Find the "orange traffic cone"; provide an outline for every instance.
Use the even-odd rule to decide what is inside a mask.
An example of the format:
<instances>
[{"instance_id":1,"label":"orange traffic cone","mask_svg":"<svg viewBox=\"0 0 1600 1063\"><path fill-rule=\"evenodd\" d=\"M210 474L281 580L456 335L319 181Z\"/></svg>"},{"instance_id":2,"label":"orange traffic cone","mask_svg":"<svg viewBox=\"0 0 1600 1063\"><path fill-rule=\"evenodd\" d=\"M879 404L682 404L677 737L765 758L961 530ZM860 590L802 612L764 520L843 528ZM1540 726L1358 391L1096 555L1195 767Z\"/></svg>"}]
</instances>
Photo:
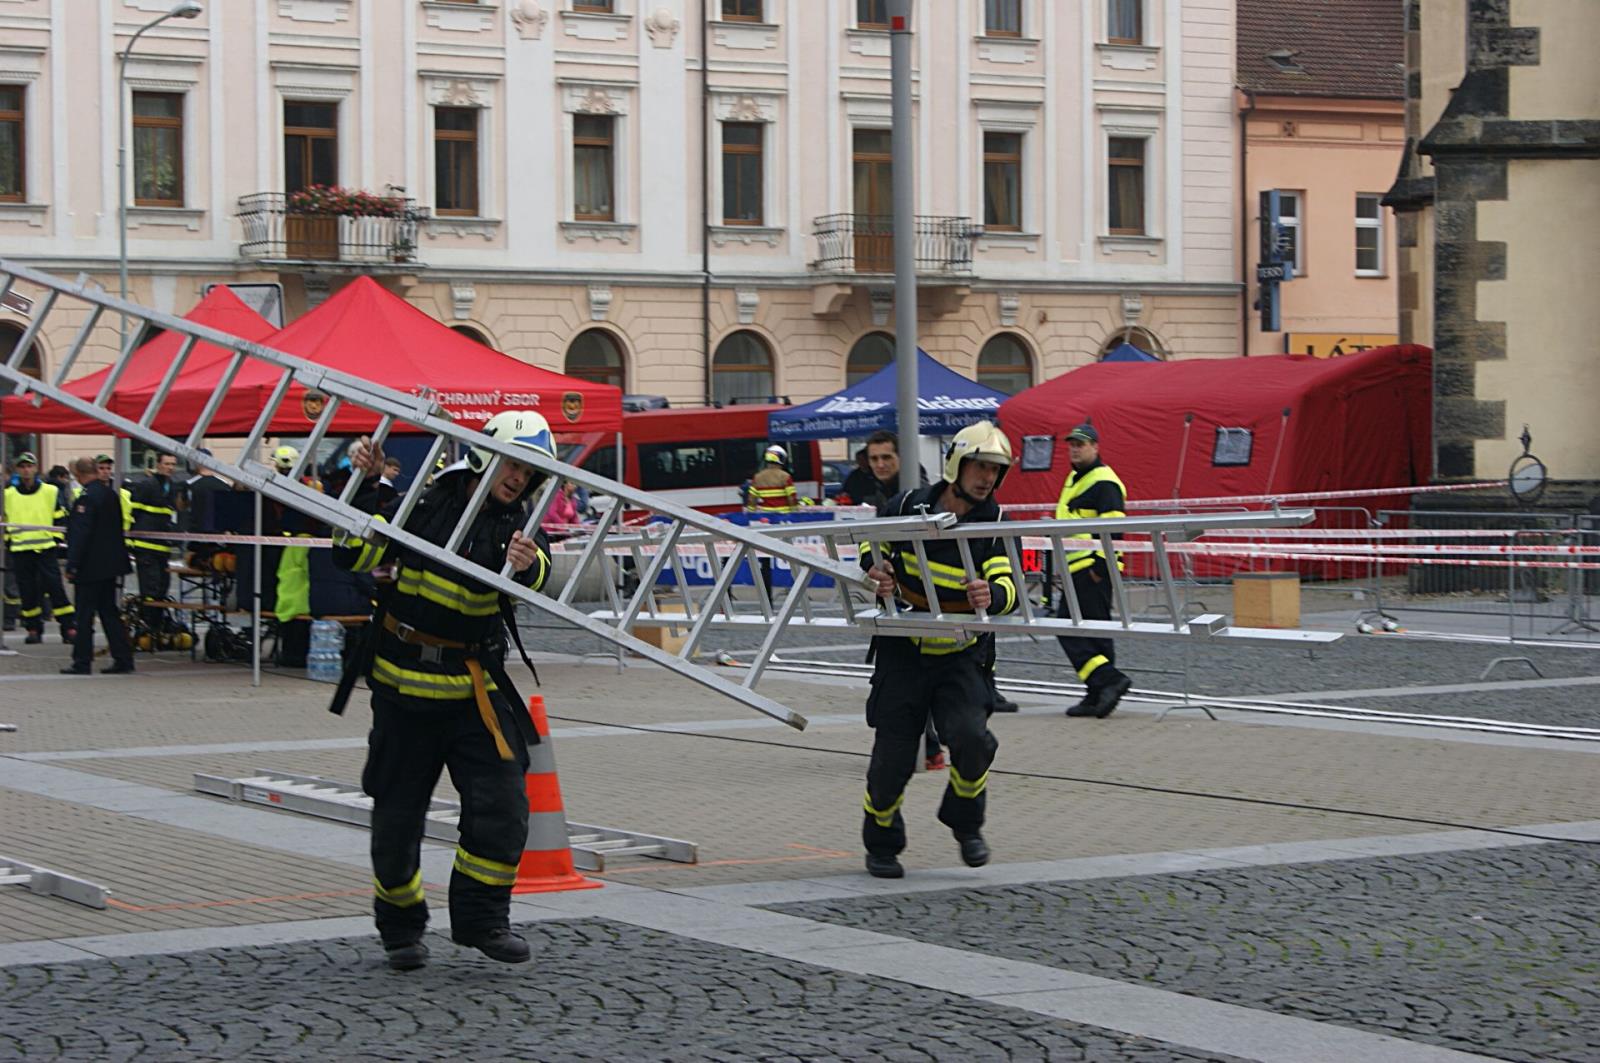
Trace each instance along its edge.
<instances>
[{"instance_id":1,"label":"orange traffic cone","mask_svg":"<svg viewBox=\"0 0 1600 1063\"><path fill-rule=\"evenodd\" d=\"M573 864L549 728L542 696L533 694L529 699L529 712L541 741L529 749L530 762L525 781L529 805L529 827L512 894L593 888L599 888L603 883L586 879L576 872Z\"/></svg>"}]
</instances>

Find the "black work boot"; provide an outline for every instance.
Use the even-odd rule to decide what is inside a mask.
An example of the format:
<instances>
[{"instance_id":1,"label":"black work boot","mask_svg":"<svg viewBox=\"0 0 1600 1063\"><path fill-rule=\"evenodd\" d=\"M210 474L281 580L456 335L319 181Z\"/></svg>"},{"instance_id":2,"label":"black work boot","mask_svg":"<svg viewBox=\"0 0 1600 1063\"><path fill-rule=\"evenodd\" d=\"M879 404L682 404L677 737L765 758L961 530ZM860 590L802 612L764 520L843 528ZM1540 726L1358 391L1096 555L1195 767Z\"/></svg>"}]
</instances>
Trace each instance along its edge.
<instances>
[{"instance_id":1,"label":"black work boot","mask_svg":"<svg viewBox=\"0 0 1600 1063\"><path fill-rule=\"evenodd\" d=\"M1119 677L1100 690L1094 701L1094 714L1097 718L1104 719L1114 711L1123 696L1131 690L1133 680L1125 675L1119 675Z\"/></svg>"},{"instance_id":2,"label":"black work boot","mask_svg":"<svg viewBox=\"0 0 1600 1063\"><path fill-rule=\"evenodd\" d=\"M897 856L892 854L884 855L867 852L865 859L865 867L870 876L881 878L891 878L896 879L904 877L904 869Z\"/></svg>"},{"instance_id":3,"label":"black work boot","mask_svg":"<svg viewBox=\"0 0 1600 1063\"><path fill-rule=\"evenodd\" d=\"M526 941L506 927L497 927L490 930L466 933L452 932L452 940L457 944L477 949L489 958L506 963L525 963L531 958L531 950Z\"/></svg>"},{"instance_id":4,"label":"black work boot","mask_svg":"<svg viewBox=\"0 0 1600 1063\"><path fill-rule=\"evenodd\" d=\"M429 957L429 948L422 940L412 942L389 944L385 945L388 967L398 971L407 971L421 968L426 965Z\"/></svg>"},{"instance_id":5,"label":"black work boot","mask_svg":"<svg viewBox=\"0 0 1600 1063\"><path fill-rule=\"evenodd\" d=\"M29 630L26 635L24 641L25 644L39 644L43 642L43 635L42 631Z\"/></svg>"},{"instance_id":6,"label":"black work boot","mask_svg":"<svg viewBox=\"0 0 1600 1063\"><path fill-rule=\"evenodd\" d=\"M980 834L974 833L969 835L957 835L956 839L959 845L963 862L970 867L981 867L988 863L991 855L989 848Z\"/></svg>"},{"instance_id":7,"label":"black work boot","mask_svg":"<svg viewBox=\"0 0 1600 1063\"><path fill-rule=\"evenodd\" d=\"M1018 713L1020 708L1016 702L1001 695L994 699L991 706L992 712L997 713Z\"/></svg>"},{"instance_id":8,"label":"black work boot","mask_svg":"<svg viewBox=\"0 0 1600 1063\"><path fill-rule=\"evenodd\" d=\"M1077 718L1095 716L1094 704L1096 700L1096 692L1091 691L1079 702L1065 710L1065 716Z\"/></svg>"}]
</instances>

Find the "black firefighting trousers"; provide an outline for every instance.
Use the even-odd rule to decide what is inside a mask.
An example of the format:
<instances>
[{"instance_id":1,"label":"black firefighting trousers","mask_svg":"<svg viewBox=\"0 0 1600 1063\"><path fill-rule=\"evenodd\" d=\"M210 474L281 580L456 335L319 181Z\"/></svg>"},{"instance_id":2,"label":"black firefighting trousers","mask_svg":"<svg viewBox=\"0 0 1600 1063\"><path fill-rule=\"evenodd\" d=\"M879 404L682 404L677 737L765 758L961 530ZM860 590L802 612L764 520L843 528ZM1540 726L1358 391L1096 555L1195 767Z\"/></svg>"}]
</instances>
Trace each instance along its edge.
<instances>
[{"instance_id":1,"label":"black firefighting trousers","mask_svg":"<svg viewBox=\"0 0 1600 1063\"><path fill-rule=\"evenodd\" d=\"M49 615L59 622L64 633L73 625L75 609L64 588L56 549L36 551L14 551L9 555L16 572L21 608L20 615L28 632L42 632L46 622L46 598L48 602Z\"/></svg>"},{"instance_id":2,"label":"black firefighting trousers","mask_svg":"<svg viewBox=\"0 0 1600 1063\"><path fill-rule=\"evenodd\" d=\"M914 771L929 717L949 748L949 772L937 818L959 837L979 832L985 820L987 775L999 745L987 726L989 694L983 667L985 649L981 644L950 655L923 654L909 638L881 638L877 640L874 675L867 705L867 722L876 732L868 770L862 840L867 851L879 855L896 855L906 847L906 831L901 810L905 789Z\"/></svg>"},{"instance_id":3,"label":"black firefighting trousers","mask_svg":"<svg viewBox=\"0 0 1600 1063\"><path fill-rule=\"evenodd\" d=\"M374 717L361 787L373 800L371 854L375 880L374 914L379 934L386 946L413 942L422 936L428 917L419 865L425 818L441 770L447 768L461 803L460 838L448 895L453 934L470 935L508 925L511 884L527 838L528 810L524 779L528 763L527 745L516 727L502 729L515 759L502 760L471 699L444 701L424 709L375 682L372 700ZM492 691L489 696L499 702L503 695Z\"/></svg>"},{"instance_id":4,"label":"black firefighting trousers","mask_svg":"<svg viewBox=\"0 0 1600 1063\"><path fill-rule=\"evenodd\" d=\"M1114 640L1107 638L1058 636L1058 640L1074 668L1092 693L1110 684L1124 675L1115 666L1116 653ZM1093 564L1070 575L1083 620L1110 620L1112 616L1113 592L1106 561L1097 558ZM1070 608L1064 590L1058 598L1057 617L1071 618Z\"/></svg>"}]
</instances>

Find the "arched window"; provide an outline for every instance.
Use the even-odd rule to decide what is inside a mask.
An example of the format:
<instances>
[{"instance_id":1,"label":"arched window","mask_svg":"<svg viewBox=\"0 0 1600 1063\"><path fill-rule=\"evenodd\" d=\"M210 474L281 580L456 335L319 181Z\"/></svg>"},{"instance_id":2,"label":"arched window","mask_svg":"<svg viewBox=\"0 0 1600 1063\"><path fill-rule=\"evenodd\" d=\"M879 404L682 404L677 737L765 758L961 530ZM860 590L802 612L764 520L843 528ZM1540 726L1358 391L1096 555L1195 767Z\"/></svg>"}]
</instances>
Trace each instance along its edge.
<instances>
[{"instance_id":1,"label":"arched window","mask_svg":"<svg viewBox=\"0 0 1600 1063\"><path fill-rule=\"evenodd\" d=\"M12 322L0 322L0 361L8 360L26 330ZM8 434L5 438L6 457L8 461L23 451L38 450L38 435L29 434ZM20 363L22 371L37 378L42 376L40 349L36 341ZM0 383L0 396L10 396L16 390L11 386Z\"/></svg>"},{"instance_id":2,"label":"arched window","mask_svg":"<svg viewBox=\"0 0 1600 1063\"><path fill-rule=\"evenodd\" d=\"M714 354L712 368L713 400L720 404L730 404L737 399L766 401L775 394L775 381L772 355L766 342L757 334L743 330L729 335L718 346Z\"/></svg>"},{"instance_id":3,"label":"arched window","mask_svg":"<svg viewBox=\"0 0 1600 1063\"><path fill-rule=\"evenodd\" d=\"M977 361L977 379L979 383L1008 395L1014 395L1033 386L1032 360L1029 353L1022 341L1012 334L1002 333L994 336L982 348Z\"/></svg>"},{"instance_id":4,"label":"arched window","mask_svg":"<svg viewBox=\"0 0 1600 1063\"><path fill-rule=\"evenodd\" d=\"M1154 333L1144 328L1136 326L1128 326L1117 330L1105 341L1097 355L1097 360L1103 360L1110 354L1125 344L1157 359L1164 360L1167 356L1166 350Z\"/></svg>"},{"instance_id":5,"label":"arched window","mask_svg":"<svg viewBox=\"0 0 1600 1063\"><path fill-rule=\"evenodd\" d=\"M603 329L591 329L582 333L573 340L566 355L565 369L566 375L625 389L625 369L621 350L615 339Z\"/></svg>"},{"instance_id":6,"label":"arched window","mask_svg":"<svg viewBox=\"0 0 1600 1063\"><path fill-rule=\"evenodd\" d=\"M473 327L465 325L452 325L452 330L477 343L493 349L493 345L487 337L480 331Z\"/></svg>"},{"instance_id":7,"label":"arched window","mask_svg":"<svg viewBox=\"0 0 1600 1063\"><path fill-rule=\"evenodd\" d=\"M864 336L856 342L849 354L846 370L846 386L853 385L877 372L892 362L895 354L895 340L888 333L874 332Z\"/></svg>"}]
</instances>

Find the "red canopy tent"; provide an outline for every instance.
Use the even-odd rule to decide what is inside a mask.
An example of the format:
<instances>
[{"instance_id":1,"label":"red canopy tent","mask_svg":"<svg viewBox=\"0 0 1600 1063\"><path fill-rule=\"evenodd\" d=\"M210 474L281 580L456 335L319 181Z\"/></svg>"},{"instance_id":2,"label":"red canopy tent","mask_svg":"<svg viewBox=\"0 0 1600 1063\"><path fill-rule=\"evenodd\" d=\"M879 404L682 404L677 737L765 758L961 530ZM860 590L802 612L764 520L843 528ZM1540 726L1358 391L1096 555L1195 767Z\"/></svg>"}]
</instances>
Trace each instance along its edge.
<instances>
[{"instance_id":1,"label":"red canopy tent","mask_svg":"<svg viewBox=\"0 0 1600 1063\"><path fill-rule=\"evenodd\" d=\"M501 410L534 409L544 414L557 435L621 431L621 389L573 378L527 364L462 336L367 277L360 277L286 328L257 339L264 345L384 386L417 394L429 389L444 408L462 424L476 428ZM227 369L229 354L210 347L205 357L192 353L153 425L167 435L186 436ZM267 362L251 361L240 369L206 434L220 436L248 434L282 374ZM307 435L321 411L324 397L297 383L291 387L267 430L269 437ZM331 435L350 435L372 430L378 418L368 411L347 407L336 415L329 429ZM117 390L117 401L139 414L159 383L160 373L139 389L125 378ZM8 431L54 431L62 412L47 400L37 414L44 418L31 427L4 417Z\"/></svg>"},{"instance_id":2,"label":"red canopy tent","mask_svg":"<svg viewBox=\"0 0 1600 1063\"><path fill-rule=\"evenodd\" d=\"M166 331L138 348L132 355L108 404L113 412L134 420L139 419L183 342L183 335ZM241 301L228 287L218 284L185 316L186 320L256 342L264 341L275 332L273 325ZM0 403L0 421L8 432L45 432L57 434L104 434L106 426L63 408L47 399L37 408L29 398L9 398ZM93 401L111 370L105 368L67 383L64 390L88 401ZM185 363L185 371L228 360L229 352L201 341L195 345Z\"/></svg>"},{"instance_id":3,"label":"red canopy tent","mask_svg":"<svg viewBox=\"0 0 1600 1063\"><path fill-rule=\"evenodd\" d=\"M1050 436L1054 447L1047 469L1029 470L1022 461L1007 476L999 496L1002 503L1055 503L1070 469L1070 458L1062 437L1074 426L1089 418L1102 436L1102 455L1126 484L1130 500L1235 496L1409 486L1426 483L1431 475L1431 350L1409 345L1382 348L1329 360L1293 355L1154 363L1092 364L1020 393L1002 405L998 416L1018 455L1026 457L1026 437ZM1333 501L1334 506L1360 506L1362 498Z\"/></svg>"}]
</instances>

